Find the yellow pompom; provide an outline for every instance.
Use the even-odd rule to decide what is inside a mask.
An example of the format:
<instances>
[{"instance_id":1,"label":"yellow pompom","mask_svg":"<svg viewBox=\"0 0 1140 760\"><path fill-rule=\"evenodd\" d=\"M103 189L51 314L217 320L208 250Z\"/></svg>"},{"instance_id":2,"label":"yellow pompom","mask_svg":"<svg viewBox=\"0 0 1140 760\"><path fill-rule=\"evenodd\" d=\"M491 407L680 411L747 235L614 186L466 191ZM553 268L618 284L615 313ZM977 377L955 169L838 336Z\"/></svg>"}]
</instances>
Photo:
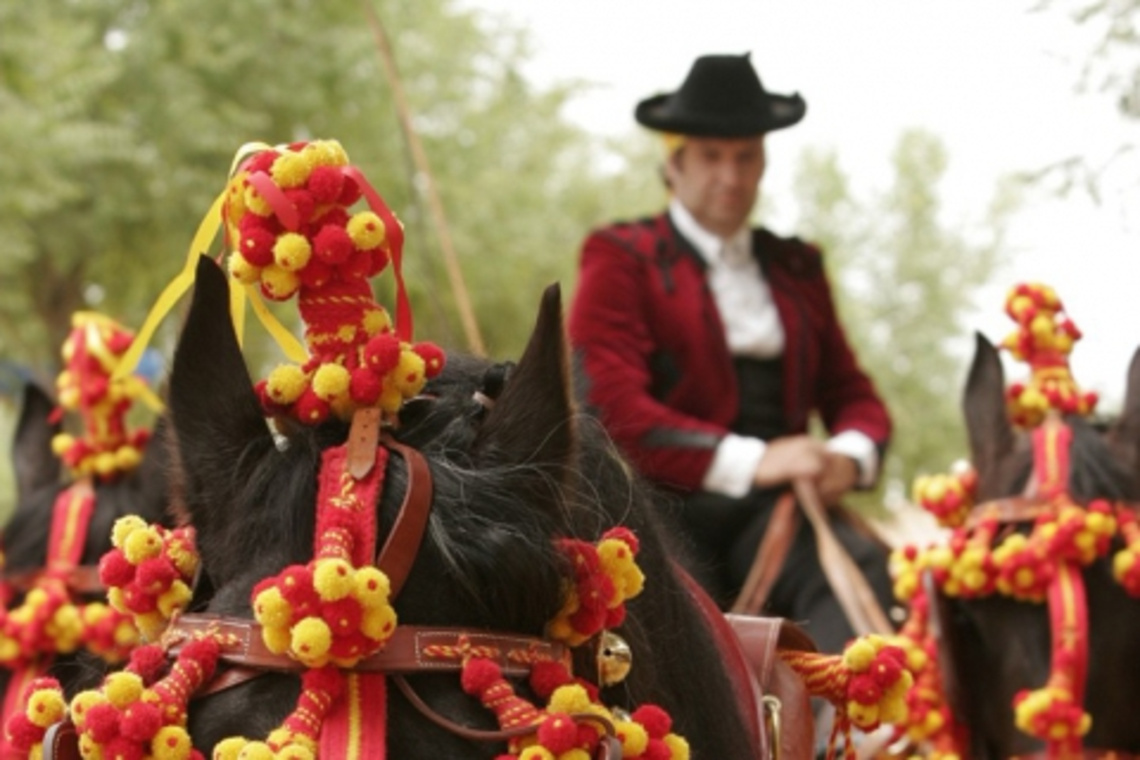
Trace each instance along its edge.
<instances>
[{"instance_id":1,"label":"yellow pompom","mask_svg":"<svg viewBox=\"0 0 1140 760\"><path fill-rule=\"evenodd\" d=\"M395 629L396 617L394 609L389 605L385 605L364 610L361 623L361 631L365 636L374 641L385 641Z\"/></svg>"},{"instance_id":2,"label":"yellow pompom","mask_svg":"<svg viewBox=\"0 0 1140 760\"><path fill-rule=\"evenodd\" d=\"M313 391L321 400L330 401L347 395L351 376L347 369L339 364L327 363L320 366L314 374L312 382Z\"/></svg>"},{"instance_id":3,"label":"yellow pompom","mask_svg":"<svg viewBox=\"0 0 1140 760\"><path fill-rule=\"evenodd\" d=\"M381 245L385 241L386 232L382 220L372 211L362 211L352 216L346 227L346 231L358 250L369 250Z\"/></svg>"},{"instance_id":4,"label":"yellow pompom","mask_svg":"<svg viewBox=\"0 0 1140 760\"><path fill-rule=\"evenodd\" d=\"M389 375L395 387L402 393L405 398L409 398L419 393L426 381L424 361L419 355L409 349L404 348L401 352L399 361L396 367Z\"/></svg>"},{"instance_id":5,"label":"yellow pompom","mask_svg":"<svg viewBox=\"0 0 1140 760\"><path fill-rule=\"evenodd\" d=\"M300 286L300 280L296 274L281 267L274 262L263 268L261 272L261 283L263 291L270 298L274 300L284 300L296 293Z\"/></svg>"},{"instance_id":6,"label":"yellow pompom","mask_svg":"<svg viewBox=\"0 0 1140 760\"><path fill-rule=\"evenodd\" d=\"M633 721L615 721L615 731L622 744L624 757L633 757L643 754L648 744L649 737L643 726Z\"/></svg>"},{"instance_id":7,"label":"yellow pompom","mask_svg":"<svg viewBox=\"0 0 1140 760\"><path fill-rule=\"evenodd\" d=\"M691 751L687 741L679 735L671 733L665 736L663 741L670 751L671 755L671 760L689 760Z\"/></svg>"},{"instance_id":8,"label":"yellow pompom","mask_svg":"<svg viewBox=\"0 0 1140 760\"><path fill-rule=\"evenodd\" d=\"M102 746L97 743L88 734L81 734L79 738L79 749L81 757L85 760L104 760L103 750Z\"/></svg>"},{"instance_id":9,"label":"yellow pompom","mask_svg":"<svg viewBox=\"0 0 1140 760\"><path fill-rule=\"evenodd\" d=\"M138 699L142 694L144 687L142 679L137 675L128 671L121 671L107 675L103 691L108 701L117 708L122 709Z\"/></svg>"},{"instance_id":10,"label":"yellow pompom","mask_svg":"<svg viewBox=\"0 0 1140 760\"><path fill-rule=\"evenodd\" d=\"M191 756L192 746L190 738L185 729L178 726L170 725L160 728L151 741L151 752L154 760L186 760Z\"/></svg>"},{"instance_id":11,"label":"yellow pompom","mask_svg":"<svg viewBox=\"0 0 1140 760\"><path fill-rule=\"evenodd\" d=\"M877 651L873 644L866 638L860 638L849 644L843 654L844 664L854 672L863 672L867 670L875 656Z\"/></svg>"},{"instance_id":12,"label":"yellow pompom","mask_svg":"<svg viewBox=\"0 0 1140 760\"><path fill-rule=\"evenodd\" d=\"M275 753L265 742L248 742L237 755L237 760L275 760Z\"/></svg>"},{"instance_id":13,"label":"yellow pompom","mask_svg":"<svg viewBox=\"0 0 1140 760\"><path fill-rule=\"evenodd\" d=\"M112 542L115 547L122 549L127 537L136 530L145 529L148 525L143 519L136 515L129 515L117 519L113 526L112 533Z\"/></svg>"},{"instance_id":14,"label":"yellow pompom","mask_svg":"<svg viewBox=\"0 0 1140 760\"><path fill-rule=\"evenodd\" d=\"M231 737L223 740L214 746L212 760L237 760L239 754L244 747L248 744L248 740L241 737Z\"/></svg>"},{"instance_id":15,"label":"yellow pompom","mask_svg":"<svg viewBox=\"0 0 1140 760\"><path fill-rule=\"evenodd\" d=\"M561 712L572 714L587 711L591 704L588 694L582 686L575 684L560 686L551 695L549 705L549 712Z\"/></svg>"},{"instance_id":16,"label":"yellow pompom","mask_svg":"<svg viewBox=\"0 0 1140 760\"><path fill-rule=\"evenodd\" d=\"M286 232L278 237L273 247L274 262L285 271L294 272L300 271L307 265L312 255L312 249L308 239L298 233Z\"/></svg>"},{"instance_id":17,"label":"yellow pompom","mask_svg":"<svg viewBox=\"0 0 1140 760\"><path fill-rule=\"evenodd\" d=\"M347 154L340 143L335 140L321 140L310 143L315 149L320 151L320 160L322 165L341 166L346 166L349 162Z\"/></svg>"},{"instance_id":18,"label":"yellow pompom","mask_svg":"<svg viewBox=\"0 0 1140 760\"><path fill-rule=\"evenodd\" d=\"M332 640L332 634L326 622L322 619L309 616L300 621L292 628L290 651L303 663L312 667L322 666L327 660L327 656Z\"/></svg>"},{"instance_id":19,"label":"yellow pompom","mask_svg":"<svg viewBox=\"0 0 1140 760\"><path fill-rule=\"evenodd\" d=\"M387 310L382 307L376 306L367 309L362 324L366 335L373 336L388 331L391 327L391 320Z\"/></svg>"},{"instance_id":20,"label":"yellow pompom","mask_svg":"<svg viewBox=\"0 0 1140 760\"><path fill-rule=\"evenodd\" d=\"M142 529L136 530L127 535L122 547L126 559L132 564L136 565L144 561L159 556L162 549L162 540L157 530L149 526Z\"/></svg>"},{"instance_id":21,"label":"yellow pompom","mask_svg":"<svg viewBox=\"0 0 1140 760\"><path fill-rule=\"evenodd\" d=\"M234 279L243 284L247 285L256 283L260 279L262 268L249 263L242 255L230 255L227 261L227 267L230 274Z\"/></svg>"},{"instance_id":22,"label":"yellow pompom","mask_svg":"<svg viewBox=\"0 0 1140 760\"><path fill-rule=\"evenodd\" d=\"M100 475L106 476L115 472L115 457L113 453L109 452L102 452L95 456L93 460L94 471Z\"/></svg>"},{"instance_id":23,"label":"yellow pompom","mask_svg":"<svg viewBox=\"0 0 1140 760\"><path fill-rule=\"evenodd\" d=\"M355 586L353 567L346 560L335 558L317 559L313 574L313 583L315 589L323 601L336 601L349 595L353 590Z\"/></svg>"},{"instance_id":24,"label":"yellow pompom","mask_svg":"<svg viewBox=\"0 0 1140 760\"><path fill-rule=\"evenodd\" d=\"M171 617L186 606L192 595L190 588L183 581L175 580L169 589L158 597L157 604L159 612L167 618Z\"/></svg>"},{"instance_id":25,"label":"yellow pompom","mask_svg":"<svg viewBox=\"0 0 1140 760\"><path fill-rule=\"evenodd\" d=\"M268 217L273 214L273 210L269 203L261 196L253 185L251 185L245 188L243 195L244 205L248 211L262 217Z\"/></svg>"},{"instance_id":26,"label":"yellow pompom","mask_svg":"<svg viewBox=\"0 0 1140 760\"><path fill-rule=\"evenodd\" d=\"M133 446L126 445L119 448L114 454L114 469L117 471L128 471L133 469L141 463L142 456L140 451Z\"/></svg>"},{"instance_id":27,"label":"yellow pompom","mask_svg":"<svg viewBox=\"0 0 1140 760\"><path fill-rule=\"evenodd\" d=\"M282 595L279 589L271 586L260 592L254 600L254 617L262 626L279 627L288 625L291 620L292 608L290 604Z\"/></svg>"},{"instance_id":28,"label":"yellow pompom","mask_svg":"<svg viewBox=\"0 0 1140 760\"><path fill-rule=\"evenodd\" d=\"M66 704L62 692L56 689L41 689L33 692L29 697L26 708L26 715L29 721L38 727L45 728L63 719L66 709Z\"/></svg>"},{"instance_id":29,"label":"yellow pompom","mask_svg":"<svg viewBox=\"0 0 1140 760\"><path fill-rule=\"evenodd\" d=\"M275 654L282 654L288 651L292 640L290 630L286 627L262 627L262 638L267 649Z\"/></svg>"},{"instance_id":30,"label":"yellow pompom","mask_svg":"<svg viewBox=\"0 0 1140 760\"><path fill-rule=\"evenodd\" d=\"M275 159L270 170L270 174L275 183L282 189L296 188L304 185L307 181L313 167L313 163L310 157L301 152L285 151Z\"/></svg>"},{"instance_id":31,"label":"yellow pompom","mask_svg":"<svg viewBox=\"0 0 1140 760\"><path fill-rule=\"evenodd\" d=\"M101 693L95 690L89 690L78 693L72 700L70 704L70 717L79 729L83 728L87 712L92 706L105 703L107 700Z\"/></svg>"},{"instance_id":32,"label":"yellow pompom","mask_svg":"<svg viewBox=\"0 0 1140 760\"><path fill-rule=\"evenodd\" d=\"M73 446L75 441L74 437L66 433L60 433L52 437L51 446L52 452L59 458L68 451Z\"/></svg>"},{"instance_id":33,"label":"yellow pompom","mask_svg":"<svg viewBox=\"0 0 1140 760\"><path fill-rule=\"evenodd\" d=\"M863 729L867 729L876 725L879 721L880 710L878 704L864 705L854 700L847 701L847 714L856 726Z\"/></svg>"},{"instance_id":34,"label":"yellow pompom","mask_svg":"<svg viewBox=\"0 0 1140 760\"><path fill-rule=\"evenodd\" d=\"M291 364L284 364L278 366L271 371L266 381L266 390L271 399L278 404L287 405L296 401L307 387L308 381L308 376L299 366Z\"/></svg>"},{"instance_id":35,"label":"yellow pompom","mask_svg":"<svg viewBox=\"0 0 1140 760\"><path fill-rule=\"evenodd\" d=\"M535 745L524 749L518 756L518 760L556 760L556 757L548 750L540 746Z\"/></svg>"},{"instance_id":36,"label":"yellow pompom","mask_svg":"<svg viewBox=\"0 0 1140 760\"><path fill-rule=\"evenodd\" d=\"M77 409L79 405L80 395L78 388L72 386L60 390L59 398L61 406L67 409Z\"/></svg>"},{"instance_id":37,"label":"yellow pompom","mask_svg":"<svg viewBox=\"0 0 1140 760\"><path fill-rule=\"evenodd\" d=\"M388 577L377 568L369 566L357 569L354 578L354 587L353 594L363 607L367 610L387 605L390 592L390 583Z\"/></svg>"}]
</instances>

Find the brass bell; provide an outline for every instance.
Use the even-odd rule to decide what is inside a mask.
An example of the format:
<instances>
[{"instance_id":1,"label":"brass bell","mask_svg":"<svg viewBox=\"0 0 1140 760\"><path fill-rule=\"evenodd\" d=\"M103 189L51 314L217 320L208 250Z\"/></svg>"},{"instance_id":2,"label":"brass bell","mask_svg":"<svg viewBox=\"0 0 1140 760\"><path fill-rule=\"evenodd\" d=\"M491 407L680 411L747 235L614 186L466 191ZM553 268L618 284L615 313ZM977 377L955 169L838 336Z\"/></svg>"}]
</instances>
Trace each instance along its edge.
<instances>
[{"instance_id":1,"label":"brass bell","mask_svg":"<svg viewBox=\"0 0 1140 760\"><path fill-rule=\"evenodd\" d=\"M632 666L632 652L630 646L623 638L609 631L603 631L598 642L597 655L598 679L602 686L611 686L621 682L628 676Z\"/></svg>"}]
</instances>

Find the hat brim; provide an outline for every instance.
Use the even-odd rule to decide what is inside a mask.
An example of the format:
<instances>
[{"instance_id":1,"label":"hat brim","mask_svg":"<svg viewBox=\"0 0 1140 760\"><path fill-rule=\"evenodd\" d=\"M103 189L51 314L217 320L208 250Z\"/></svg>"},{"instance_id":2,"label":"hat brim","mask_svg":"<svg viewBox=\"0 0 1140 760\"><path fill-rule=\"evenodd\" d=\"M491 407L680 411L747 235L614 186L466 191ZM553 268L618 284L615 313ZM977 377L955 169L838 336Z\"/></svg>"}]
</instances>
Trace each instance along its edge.
<instances>
[{"instance_id":1,"label":"hat brim","mask_svg":"<svg viewBox=\"0 0 1140 760\"><path fill-rule=\"evenodd\" d=\"M798 123L806 113L806 103L797 92L789 96L766 93L765 100L754 109L729 115L700 113L685 110L679 106L674 92L651 97L639 102L635 109L635 118L638 123L650 129L687 135L710 137L748 137L788 127Z\"/></svg>"}]
</instances>

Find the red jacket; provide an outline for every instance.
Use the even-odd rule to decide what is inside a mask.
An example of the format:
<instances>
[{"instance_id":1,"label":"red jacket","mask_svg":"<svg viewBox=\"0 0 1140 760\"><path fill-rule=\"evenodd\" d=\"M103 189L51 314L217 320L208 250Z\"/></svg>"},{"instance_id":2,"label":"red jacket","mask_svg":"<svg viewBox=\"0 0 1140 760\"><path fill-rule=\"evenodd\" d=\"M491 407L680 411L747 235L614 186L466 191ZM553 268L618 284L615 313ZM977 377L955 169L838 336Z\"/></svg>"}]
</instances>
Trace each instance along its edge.
<instances>
[{"instance_id":1,"label":"red jacket","mask_svg":"<svg viewBox=\"0 0 1140 760\"><path fill-rule=\"evenodd\" d=\"M588 402L599 410L603 424L644 475L657 482L687 490L698 490L718 444L737 415L739 389L719 313L705 280L703 259L676 231L666 214L644 220L614 225L594 232L584 243L578 284L569 316L570 339L586 377ZM892 430L889 415L867 375L860 369L838 321L819 250L794 238L780 238L763 229L753 230L753 250L768 281L785 332L784 373L784 410L789 433L806 432L810 413L818 412L831 435L852 429L868 435L883 451Z\"/></svg>"}]
</instances>

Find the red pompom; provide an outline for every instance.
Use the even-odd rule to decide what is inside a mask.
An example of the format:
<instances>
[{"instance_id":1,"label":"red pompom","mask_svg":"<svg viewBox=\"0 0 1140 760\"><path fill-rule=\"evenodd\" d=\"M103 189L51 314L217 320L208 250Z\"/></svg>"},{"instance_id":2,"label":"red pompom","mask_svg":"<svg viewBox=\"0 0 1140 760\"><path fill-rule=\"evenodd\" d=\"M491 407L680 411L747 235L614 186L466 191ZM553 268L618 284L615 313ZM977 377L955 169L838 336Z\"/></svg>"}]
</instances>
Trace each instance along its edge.
<instances>
[{"instance_id":1,"label":"red pompom","mask_svg":"<svg viewBox=\"0 0 1140 760\"><path fill-rule=\"evenodd\" d=\"M321 603L319 617L326 622L335 637L346 637L359 630L363 614L359 602L350 596L334 601Z\"/></svg>"},{"instance_id":2,"label":"red pompom","mask_svg":"<svg viewBox=\"0 0 1140 760\"><path fill-rule=\"evenodd\" d=\"M94 704L87 710L84 722L85 730L96 743L105 744L118 735L118 722L119 714L116 708L109 703Z\"/></svg>"},{"instance_id":3,"label":"red pompom","mask_svg":"<svg viewBox=\"0 0 1140 760\"><path fill-rule=\"evenodd\" d=\"M421 358L424 362L425 366L425 376L430 379L435 377L439 374L443 367L445 362L445 355L442 349L434 343L426 342L415 344L414 350Z\"/></svg>"},{"instance_id":4,"label":"red pompom","mask_svg":"<svg viewBox=\"0 0 1140 760\"><path fill-rule=\"evenodd\" d=\"M147 702L137 701L124 709L120 723L120 731L123 736L135 741L148 741L162 726L162 715L160 709L155 705Z\"/></svg>"},{"instance_id":5,"label":"red pompom","mask_svg":"<svg viewBox=\"0 0 1140 760\"><path fill-rule=\"evenodd\" d=\"M249 264L260 267L266 266L274 261L273 248L277 238L273 232L258 227L242 231L239 249L240 254Z\"/></svg>"},{"instance_id":6,"label":"red pompom","mask_svg":"<svg viewBox=\"0 0 1140 760\"><path fill-rule=\"evenodd\" d=\"M337 201L342 191L344 180L341 168L332 166L317 166L311 172L307 184L307 188L316 202L320 204L329 204Z\"/></svg>"},{"instance_id":7,"label":"red pompom","mask_svg":"<svg viewBox=\"0 0 1140 760\"><path fill-rule=\"evenodd\" d=\"M366 251L355 251L347 260L340 265L337 271L341 281L346 282L365 279L371 275L372 260L370 254Z\"/></svg>"},{"instance_id":8,"label":"red pompom","mask_svg":"<svg viewBox=\"0 0 1140 760\"><path fill-rule=\"evenodd\" d=\"M577 726L570 716L564 713L553 713L544 720L537 730L537 738L540 744L555 755L559 755L576 747L578 738Z\"/></svg>"},{"instance_id":9,"label":"red pompom","mask_svg":"<svg viewBox=\"0 0 1140 760\"><path fill-rule=\"evenodd\" d=\"M150 746L145 747L131 740L124 737L118 737L106 743L103 749L102 757L118 760L143 760L146 756L146 751Z\"/></svg>"},{"instance_id":10,"label":"red pompom","mask_svg":"<svg viewBox=\"0 0 1140 760\"><path fill-rule=\"evenodd\" d=\"M113 586L120 587L129 583L134 579L135 567L126 559L121 550L115 548L103 555L99 562L99 577L104 586L109 587Z\"/></svg>"},{"instance_id":11,"label":"red pompom","mask_svg":"<svg viewBox=\"0 0 1140 760\"><path fill-rule=\"evenodd\" d=\"M367 368L360 368L352 372L350 383L350 397L359 404L368 405L374 404L378 399L382 389L382 383L378 376L371 370Z\"/></svg>"},{"instance_id":12,"label":"red pompom","mask_svg":"<svg viewBox=\"0 0 1140 760\"><path fill-rule=\"evenodd\" d=\"M137 647L131 651L129 665L130 670L140 676L145 683L150 684L155 682L165 668L167 662L165 653L160 644L154 644Z\"/></svg>"},{"instance_id":13,"label":"red pompom","mask_svg":"<svg viewBox=\"0 0 1140 760\"><path fill-rule=\"evenodd\" d=\"M478 696L497 681L501 679L501 671L498 665L490 660L479 658L475 658L468 661L464 667L461 676L461 684L465 693L474 696Z\"/></svg>"},{"instance_id":14,"label":"red pompom","mask_svg":"<svg viewBox=\"0 0 1140 760\"><path fill-rule=\"evenodd\" d=\"M672 752L662 739L655 738L650 738L644 751L640 756L640 760L671 760L672 756Z\"/></svg>"},{"instance_id":15,"label":"red pompom","mask_svg":"<svg viewBox=\"0 0 1140 760\"><path fill-rule=\"evenodd\" d=\"M328 210L313 222L313 229L319 230L326 226L330 226L344 228L347 226L350 216L346 209L340 206L334 206Z\"/></svg>"},{"instance_id":16,"label":"red pompom","mask_svg":"<svg viewBox=\"0 0 1140 760\"><path fill-rule=\"evenodd\" d=\"M370 276L374 276L382 272L388 264L390 259L387 250L379 246L367 251L371 258Z\"/></svg>"},{"instance_id":17,"label":"red pompom","mask_svg":"<svg viewBox=\"0 0 1140 760\"><path fill-rule=\"evenodd\" d=\"M318 289L323 287L329 283L333 278L333 271L331 267L318 259L311 258L306 266L298 273L302 286L309 289Z\"/></svg>"},{"instance_id":18,"label":"red pompom","mask_svg":"<svg viewBox=\"0 0 1140 760\"><path fill-rule=\"evenodd\" d=\"M654 704L643 704L632 713L632 719L643 726L651 737L662 738L672 730L672 719L664 709Z\"/></svg>"},{"instance_id":19,"label":"red pompom","mask_svg":"<svg viewBox=\"0 0 1140 760\"><path fill-rule=\"evenodd\" d=\"M344 180L341 192L337 202L341 205L347 207L355 203L361 196L361 192L355 180L346 176Z\"/></svg>"},{"instance_id":20,"label":"red pompom","mask_svg":"<svg viewBox=\"0 0 1140 760\"><path fill-rule=\"evenodd\" d=\"M330 265L340 265L349 259L355 252L355 246L344 227L332 224L325 223L313 238L313 252L319 260Z\"/></svg>"},{"instance_id":21,"label":"red pompom","mask_svg":"<svg viewBox=\"0 0 1140 760\"><path fill-rule=\"evenodd\" d=\"M552 693L558 688L573 681L571 674L562 663L554 661L539 661L533 666L529 680L530 686L538 697L544 700L548 700Z\"/></svg>"},{"instance_id":22,"label":"red pompom","mask_svg":"<svg viewBox=\"0 0 1140 760\"><path fill-rule=\"evenodd\" d=\"M178 572L168 559L161 556L145 560L138 565L136 572L136 581L142 589L149 593L161 593L173 581L178 578Z\"/></svg>"},{"instance_id":23,"label":"red pompom","mask_svg":"<svg viewBox=\"0 0 1140 760\"><path fill-rule=\"evenodd\" d=\"M366 345L364 351L364 359L368 366L379 376L385 375L397 366L400 356L400 345L399 340L393 333L382 333L371 338Z\"/></svg>"},{"instance_id":24,"label":"red pompom","mask_svg":"<svg viewBox=\"0 0 1140 760\"><path fill-rule=\"evenodd\" d=\"M280 155L276 150L267 150L259 153L249 159L242 167L250 173L263 172L268 173L274 162Z\"/></svg>"},{"instance_id":25,"label":"red pompom","mask_svg":"<svg viewBox=\"0 0 1140 760\"><path fill-rule=\"evenodd\" d=\"M124 605L131 611L139 614L143 614L155 611L157 608L157 599L143 590L136 581L128 584L122 587L122 596Z\"/></svg>"},{"instance_id":26,"label":"red pompom","mask_svg":"<svg viewBox=\"0 0 1140 760\"><path fill-rule=\"evenodd\" d=\"M852 676L847 691L847 697L863 705L870 705L875 704L882 698L882 689L870 673L863 673Z\"/></svg>"},{"instance_id":27,"label":"red pompom","mask_svg":"<svg viewBox=\"0 0 1140 760\"><path fill-rule=\"evenodd\" d=\"M294 405L294 415L302 422L306 424L315 425L322 423L328 418L330 411L328 403L318 397L310 386L304 390Z\"/></svg>"},{"instance_id":28,"label":"red pompom","mask_svg":"<svg viewBox=\"0 0 1140 760\"><path fill-rule=\"evenodd\" d=\"M42 741L44 729L34 724L22 713L15 713L10 717L6 728L10 741L14 748L23 753L28 753L33 745Z\"/></svg>"},{"instance_id":29,"label":"red pompom","mask_svg":"<svg viewBox=\"0 0 1140 760\"><path fill-rule=\"evenodd\" d=\"M311 219L316 209L317 203L310 192L299 188L293 188L284 191L284 195L293 205L297 212L301 225L307 224Z\"/></svg>"}]
</instances>

